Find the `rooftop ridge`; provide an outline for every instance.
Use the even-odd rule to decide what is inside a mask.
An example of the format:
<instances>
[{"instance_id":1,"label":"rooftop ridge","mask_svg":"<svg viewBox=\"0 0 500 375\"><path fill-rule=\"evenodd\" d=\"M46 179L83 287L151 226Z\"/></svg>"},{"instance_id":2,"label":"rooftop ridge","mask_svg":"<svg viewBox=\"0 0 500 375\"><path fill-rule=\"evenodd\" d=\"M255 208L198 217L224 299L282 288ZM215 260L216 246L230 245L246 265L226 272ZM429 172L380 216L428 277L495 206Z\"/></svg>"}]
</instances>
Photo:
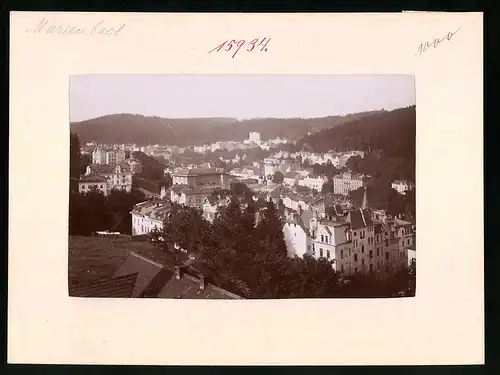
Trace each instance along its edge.
<instances>
[{"instance_id":1,"label":"rooftop ridge","mask_svg":"<svg viewBox=\"0 0 500 375\"><path fill-rule=\"evenodd\" d=\"M136 253L131 251L129 257L126 258L128 258L132 256L136 256L135 257L140 259L153 265L157 266L161 268L165 268L165 266L164 265L150 259L140 255Z\"/></svg>"}]
</instances>

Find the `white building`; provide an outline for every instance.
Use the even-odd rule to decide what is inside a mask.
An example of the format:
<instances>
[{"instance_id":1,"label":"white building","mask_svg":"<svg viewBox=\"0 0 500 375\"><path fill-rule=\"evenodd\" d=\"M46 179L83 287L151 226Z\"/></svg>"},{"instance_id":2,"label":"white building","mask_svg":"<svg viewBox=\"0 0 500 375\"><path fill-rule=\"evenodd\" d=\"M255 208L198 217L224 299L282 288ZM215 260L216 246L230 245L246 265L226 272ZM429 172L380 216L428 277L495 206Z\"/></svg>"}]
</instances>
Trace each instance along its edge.
<instances>
[{"instance_id":1,"label":"white building","mask_svg":"<svg viewBox=\"0 0 500 375\"><path fill-rule=\"evenodd\" d=\"M167 215L170 211L170 204L157 200L149 200L144 202L139 203L134 206L131 212L132 218L132 235L142 235L150 233L155 229L159 230L163 230L163 223Z\"/></svg>"},{"instance_id":2,"label":"white building","mask_svg":"<svg viewBox=\"0 0 500 375\"><path fill-rule=\"evenodd\" d=\"M304 187L306 187L310 189L314 189L321 193L323 185L323 184L327 182L329 180L325 177L305 177L298 180L298 185Z\"/></svg>"},{"instance_id":3,"label":"white building","mask_svg":"<svg viewBox=\"0 0 500 375\"><path fill-rule=\"evenodd\" d=\"M359 188L368 186L372 182L372 178L366 175L358 174L348 171L333 177L334 193L337 194L348 195L350 191L359 189Z\"/></svg>"},{"instance_id":4,"label":"white building","mask_svg":"<svg viewBox=\"0 0 500 375\"><path fill-rule=\"evenodd\" d=\"M82 194L87 193L95 189L101 192L105 195L107 195L109 191L108 186L107 180L103 177L96 175L85 175L80 178L78 182L78 191Z\"/></svg>"},{"instance_id":5,"label":"white building","mask_svg":"<svg viewBox=\"0 0 500 375\"><path fill-rule=\"evenodd\" d=\"M259 132L250 132L249 135L249 141L252 142L256 143L260 143L261 139L260 134Z\"/></svg>"},{"instance_id":6,"label":"white building","mask_svg":"<svg viewBox=\"0 0 500 375\"><path fill-rule=\"evenodd\" d=\"M92 164L87 166L86 173L84 177L87 176L96 175L105 178L107 182L107 190L116 189L124 190L130 192L132 189L132 174L131 167L126 163L122 163L114 165L106 164Z\"/></svg>"},{"instance_id":7,"label":"white building","mask_svg":"<svg viewBox=\"0 0 500 375\"><path fill-rule=\"evenodd\" d=\"M409 181L401 180L397 180L393 182L392 181L391 187L396 190L399 194L406 194L407 191L412 190L415 186L414 182Z\"/></svg>"},{"instance_id":8,"label":"white building","mask_svg":"<svg viewBox=\"0 0 500 375\"><path fill-rule=\"evenodd\" d=\"M195 208L198 208L202 210L206 198L210 196L212 191L211 189L205 189L185 187L177 187L175 186L170 189L171 194L170 198L171 202Z\"/></svg>"},{"instance_id":9,"label":"white building","mask_svg":"<svg viewBox=\"0 0 500 375\"><path fill-rule=\"evenodd\" d=\"M112 150L107 150L106 153L105 164L119 164L125 161L125 151L120 149L116 149Z\"/></svg>"},{"instance_id":10,"label":"white building","mask_svg":"<svg viewBox=\"0 0 500 375\"><path fill-rule=\"evenodd\" d=\"M95 164L106 164L106 150L105 150L101 147L99 146L95 148L92 153L92 163Z\"/></svg>"},{"instance_id":11,"label":"white building","mask_svg":"<svg viewBox=\"0 0 500 375\"><path fill-rule=\"evenodd\" d=\"M294 256L303 257L307 253L310 246L310 242L309 229L310 219L313 215L312 211L302 211L291 214L285 221L283 228L284 237L289 258Z\"/></svg>"}]
</instances>

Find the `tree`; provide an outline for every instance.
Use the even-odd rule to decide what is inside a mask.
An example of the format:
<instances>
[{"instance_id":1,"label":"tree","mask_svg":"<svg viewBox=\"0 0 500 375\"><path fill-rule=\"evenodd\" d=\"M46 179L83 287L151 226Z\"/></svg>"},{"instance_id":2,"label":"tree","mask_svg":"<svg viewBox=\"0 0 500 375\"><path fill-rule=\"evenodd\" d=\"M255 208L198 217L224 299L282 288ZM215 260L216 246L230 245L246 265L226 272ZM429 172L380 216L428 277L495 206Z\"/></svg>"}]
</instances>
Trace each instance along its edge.
<instances>
[{"instance_id":1,"label":"tree","mask_svg":"<svg viewBox=\"0 0 500 375\"><path fill-rule=\"evenodd\" d=\"M230 189L231 193L237 196L244 196L244 194L250 192L250 190L248 186L245 183L241 182L234 182L233 184L232 182Z\"/></svg>"},{"instance_id":2,"label":"tree","mask_svg":"<svg viewBox=\"0 0 500 375\"><path fill-rule=\"evenodd\" d=\"M349 158L346 162L346 167L350 170L357 173L360 172L360 164L362 160L361 156L357 155L349 157Z\"/></svg>"},{"instance_id":3,"label":"tree","mask_svg":"<svg viewBox=\"0 0 500 375\"><path fill-rule=\"evenodd\" d=\"M282 184L284 180L284 176L282 172L278 171L277 171L273 174L272 181L277 184Z\"/></svg>"},{"instance_id":4,"label":"tree","mask_svg":"<svg viewBox=\"0 0 500 375\"><path fill-rule=\"evenodd\" d=\"M86 165L84 165L82 158L79 138L76 133L70 133L70 178L79 179L80 175L84 172Z\"/></svg>"}]
</instances>

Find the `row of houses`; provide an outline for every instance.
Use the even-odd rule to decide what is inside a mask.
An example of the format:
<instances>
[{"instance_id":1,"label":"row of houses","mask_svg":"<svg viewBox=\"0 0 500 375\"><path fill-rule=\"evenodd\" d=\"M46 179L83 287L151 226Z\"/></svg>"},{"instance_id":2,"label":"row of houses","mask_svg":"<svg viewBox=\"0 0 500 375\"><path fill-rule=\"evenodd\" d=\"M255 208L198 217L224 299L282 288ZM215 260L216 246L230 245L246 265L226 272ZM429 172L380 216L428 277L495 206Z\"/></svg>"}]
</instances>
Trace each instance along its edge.
<instances>
[{"instance_id":1,"label":"row of houses","mask_svg":"<svg viewBox=\"0 0 500 375\"><path fill-rule=\"evenodd\" d=\"M359 273L375 273L379 278L383 278L410 264L412 259L416 259L415 242L415 227L412 222L390 217L383 210L369 210L366 191L361 209L353 209L348 203L324 197L303 205L286 204L283 214L284 222L283 231L289 257L302 257L306 254L315 258L324 258L331 261L333 269L344 275ZM168 196L162 200L145 202L138 205L132 210L132 233L138 235L150 233L154 228L162 229L165 216L169 211ZM213 222L222 208L230 202L230 197L207 195L202 199L181 204L201 209L204 219ZM264 204L257 205L257 209L264 208L266 200L263 195L256 195L253 200ZM275 191L264 196L274 201L281 198ZM256 214L256 224L259 220L259 209Z\"/></svg>"},{"instance_id":2,"label":"row of houses","mask_svg":"<svg viewBox=\"0 0 500 375\"><path fill-rule=\"evenodd\" d=\"M410 264L412 259L416 259L415 242L415 225L411 222L391 217L381 210L369 210L365 191L362 208L354 210L343 211L339 205L335 205L322 216L317 210L288 210L285 219L284 233L289 256L295 256L302 257L307 254L316 258L323 258L333 261L333 266L336 271L342 274L347 275L358 273L374 273L378 278L383 278Z\"/></svg>"}]
</instances>

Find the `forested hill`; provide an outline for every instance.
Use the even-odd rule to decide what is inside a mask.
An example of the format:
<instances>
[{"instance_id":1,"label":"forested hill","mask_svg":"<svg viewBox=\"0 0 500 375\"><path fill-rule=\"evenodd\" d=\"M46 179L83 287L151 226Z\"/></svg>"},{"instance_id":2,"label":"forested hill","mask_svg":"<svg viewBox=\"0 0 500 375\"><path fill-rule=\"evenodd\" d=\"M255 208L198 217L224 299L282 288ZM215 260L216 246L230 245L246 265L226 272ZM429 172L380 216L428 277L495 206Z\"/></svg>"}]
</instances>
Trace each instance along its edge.
<instances>
[{"instance_id":1,"label":"forested hill","mask_svg":"<svg viewBox=\"0 0 500 375\"><path fill-rule=\"evenodd\" d=\"M416 113L415 106L410 106L405 108L397 109L392 111L377 113L347 122L333 128L325 130L303 137L297 141L297 146L305 150L312 150L315 152L325 152L331 149L343 149L347 148L367 151L382 150L386 156L414 160L415 156L416 128Z\"/></svg>"},{"instance_id":2,"label":"forested hill","mask_svg":"<svg viewBox=\"0 0 500 375\"><path fill-rule=\"evenodd\" d=\"M153 144L174 144L182 146L199 144L230 140L241 141L248 138L249 132L260 132L263 140L279 137L295 140L311 132L315 132L337 126L341 124L378 113L383 113L383 111L373 111L339 116L333 116L309 119L294 118L284 119L267 118L259 119L238 120L229 118L209 118L171 119L130 114L115 114L84 121L71 123L71 131L76 133L82 143L93 141L100 143L135 143L140 145Z\"/></svg>"}]
</instances>

